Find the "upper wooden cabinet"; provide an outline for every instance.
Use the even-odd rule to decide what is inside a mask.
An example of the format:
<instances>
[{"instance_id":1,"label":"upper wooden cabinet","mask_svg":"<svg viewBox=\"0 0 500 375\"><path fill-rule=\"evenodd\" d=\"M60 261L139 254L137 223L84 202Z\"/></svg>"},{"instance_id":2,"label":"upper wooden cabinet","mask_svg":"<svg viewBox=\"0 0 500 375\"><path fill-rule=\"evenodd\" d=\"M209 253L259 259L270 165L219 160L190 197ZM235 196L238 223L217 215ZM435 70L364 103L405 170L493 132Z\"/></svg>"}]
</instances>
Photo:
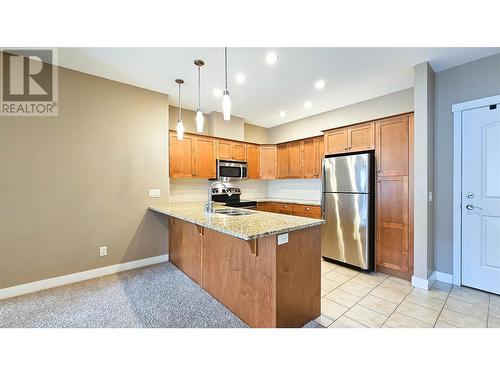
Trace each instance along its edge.
<instances>
[{"instance_id":1,"label":"upper wooden cabinet","mask_svg":"<svg viewBox=\"0 0 500 375\"><path fill-rule=\"evenodd\" d=\"M256 179L260 177L260 147L257 145L248 145L247 148L247 153L248 173L248 177L252 179Z\"/></svg>"},{"instance_id":2,"label":"upper wooden cabinet","mask_svg":"<svg viewBox=\"0 0 500 375\"><path fill-rule=\"evenodd\" d=\"M214 138L186 134L182 140L178 140L175 132L171 132L169 136L169 175L173 178L216 178L216 167L215 163L216 157L216 142Z\"/></svg>"},{"instance_id":3,"label":"upper wooden cabinet","mask_svg":"<svg viewBox=\"0 0 500 375\"><path fill-rule=\"evenodd\" d=\"M409 133L408 129L409 121L409 116L401 116L376 122L376 168L378 176L403 176L408 175L409 159Z\"/></svg>"},{"instance_id":4,"label":"upper wooden cabinet","mask_svg":"<svg viewBox=\"0 0 500 375\"><path fill-rule=\"evenodd\" d=\"M277 161L278 177L279 179L283 179L288 178L289 174L289 161L288 144L277 145Z\"/></svg>"},{"instance_id":5,"label":"upper wooden cabinet","mask_svg":"<svg viewBox=\"0 0 500 375\"><path fill-rule=\"evenodd\" d=\"M194 167L193 163L194 159L194 137L189 135L185 135L183 140L178 140L176 134L176 133L171 132L169 136L169 175L173 178L190 178L194 177Z\"/></svg>"},{"instance_id":6,"label":"upper wooden cabinet","mask_svg":"<svg viewBox=\"0 0 500 375\"><path fill-rule=\"evenodd\" d=\"M260 178L265 179L277 179L277 147L274 145L264 145L260 147Z\"/></svg>"},{"instance_id":7,"label":"upper wooden cabinet","mask_svg":"<svg viewBox=\"0 0 500 375\"><path fill-rule=\"evenodd\" d=\"M278 159L278 178L282 179L289 178L302 178L302 141L296 141L278 145L277 149Z\"/></svg>"},{"instance_id":8,"label":"upper wooden cabinet","mask_svg":"<svg viewBox=\"0 0 500 375\"><path fill-rule=\"evenodd\" d=\"M372 122L367 123L340 128L326 131L324 136L325 148L325 154L334 154L350 152L354 152L374 149L375 144L374 129L374 123Z\"/></svg>"},{"instance_id":9,"label":"upper wooden cabinet","mask_svg":"<svg viewBox=\"0 0 500 375\"><path fill-rule=\"evenodd\" d=\"M302 174L303 178L318 178L321 174L321 165L324 154L324 142L323 137L317 137L302 141L303 149L303 170Z\"/></svg>"},{"instance_id":10,"label":"upper wooden cabinet","mask_svg":"<svg viewBox=\"0 0 500 375\"><path fill-rule=\"evenodd\" d=\"M217 139L217 158L224 160L230 160L247 161L247 145L243 143L230 141L229 140Z\"/></svg>"}]
</instances>

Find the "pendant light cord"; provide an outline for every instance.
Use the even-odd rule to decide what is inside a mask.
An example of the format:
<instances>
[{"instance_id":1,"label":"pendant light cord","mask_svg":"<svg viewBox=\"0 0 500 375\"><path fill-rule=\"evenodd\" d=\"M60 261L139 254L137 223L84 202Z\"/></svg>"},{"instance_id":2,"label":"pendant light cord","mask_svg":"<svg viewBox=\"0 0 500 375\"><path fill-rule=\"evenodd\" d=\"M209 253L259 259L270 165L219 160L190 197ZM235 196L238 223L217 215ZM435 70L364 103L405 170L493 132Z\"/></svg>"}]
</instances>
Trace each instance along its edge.
<instances>
[{"instance_id":1,"label":"pendant light cord","mask_svg":"<svg viewBox=\"0 0 500 375\"><path fill-rule=\"evenodd\" d=\"M201 73L201 68L202 67L198 66L198 108L201 108L201 81L200 77Z\"/></svg>"},{"instance_id":2,"label":"pendant light cord","mask_svg":"<svg viewBox=\"0 0 500 375\"><path fill-rule=\"evenodd\" d=\"M178 84L179 90L179 98L178 102L179 112L179 119L177 120L182 121L182 117L181 102L181 85L180 83Z\"/></svg>"},{"instance_id":3,"label":"pendant light cord","mask_svg":"<svg viewBox=\"0 0 500 375\"><path fill-rule=\"evenodd\" d=\"M226 46L224 50L225 52L225 89L227 92L227 67L228 63L227 62L227 48Z\"/></svg>"}]
</instances>

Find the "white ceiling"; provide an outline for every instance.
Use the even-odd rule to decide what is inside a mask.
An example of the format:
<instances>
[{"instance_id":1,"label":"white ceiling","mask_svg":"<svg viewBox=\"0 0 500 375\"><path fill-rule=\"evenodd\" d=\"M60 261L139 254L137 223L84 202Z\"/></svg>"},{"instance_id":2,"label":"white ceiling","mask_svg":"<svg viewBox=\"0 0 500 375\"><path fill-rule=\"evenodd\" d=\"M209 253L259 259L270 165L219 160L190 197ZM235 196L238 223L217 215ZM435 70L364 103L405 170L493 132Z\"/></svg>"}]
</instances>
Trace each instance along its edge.
<instances>
[{"instance_id":1,"label":"white ceiling","mask_svg":"<svg viewBox=\"0 0 500 375\"><path fill-rule=\"evenodd\" d=\"M490 55L500 53L500 48L229 48L229 89L233 106L233 114L244 118L247 122L266 127L272 127L280 124L411 87L413 86L413 66L428 60L436 72ZM202 108L204 112L221 111L221 99L214 96L213 92L215 88L223 89L224 81L223 58L223 48L59 48L59 65L76 70L156 91L171 95L171 104L177 103L177 88L174 80L179 77L185 80L182 93L183 108L195 109L197 105L197 73L193 61L199 57L205 61L202 73ZM278 54L278 62L272 67L265 62L265 54L272 50ZM327 81L323 90L314 89L314 82L319 79ZM243 73L246 78L245 84L237 84L235 77L237 73ZM304 101L312 101L311 109L304 109ZM281 110L287 111L285 119L278 115Z\"/></svg>"}]
</instances>

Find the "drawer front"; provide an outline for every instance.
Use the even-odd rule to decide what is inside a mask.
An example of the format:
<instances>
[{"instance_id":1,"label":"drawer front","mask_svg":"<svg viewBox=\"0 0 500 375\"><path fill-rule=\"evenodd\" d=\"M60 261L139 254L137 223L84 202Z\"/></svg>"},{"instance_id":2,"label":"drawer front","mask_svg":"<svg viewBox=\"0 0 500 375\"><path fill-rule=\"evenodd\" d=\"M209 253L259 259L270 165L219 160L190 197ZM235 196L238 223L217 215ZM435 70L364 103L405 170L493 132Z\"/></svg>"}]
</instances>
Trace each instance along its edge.
<instances>
[{"instance_id":1,"label":"drawer front","mask_svg":"<svg viewBox=\"0 0 500 375\"><path fill-rule=\"evenodd\" d=\"M320 219L321 217L321 209L319 206L305 205L294 204L293 207L293 214L299 216L314 218Z\"/></svg>"},{"instance_id":2,"label":"drawer front","mask_svg":"<svg viewBox=\"0 0 500 375\"><path fill-rule=\"evenodd\" d=\"M292 214L293 212L293 204L285 203L278 203L278 212L284 214Z\"/></svg>"},{"instance_id":3,"label":"drawer front","mask_svg":"<svg viewBox=\"0 0 500 375\"><path fill-rule=\"evenodd\" d=\"M278 203L274 202L268 202L268 211L273 213L277 213L279 212L278 207Z\"/></svg>"}]
</instances>

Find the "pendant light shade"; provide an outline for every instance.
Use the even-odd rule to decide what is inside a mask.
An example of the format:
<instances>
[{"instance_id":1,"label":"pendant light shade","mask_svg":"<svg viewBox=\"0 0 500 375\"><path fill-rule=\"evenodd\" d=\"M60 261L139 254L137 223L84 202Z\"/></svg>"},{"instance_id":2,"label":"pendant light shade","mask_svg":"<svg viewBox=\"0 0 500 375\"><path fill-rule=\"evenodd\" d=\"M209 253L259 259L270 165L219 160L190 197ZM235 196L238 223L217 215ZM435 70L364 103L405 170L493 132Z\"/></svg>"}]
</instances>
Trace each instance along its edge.
<instances>
[{"instance_id":1,"label":"pendant light shade","mask_svg":"<svg viewBox=\"0 0 500 375\"><path fill-rule=\"evenodd\" d=\"M181 97L181 85L185 82L181 79L176 79L175 81L178 85L179 94L178 101L178 119L176 128L177 132L177 139L179 140L183 140L184 134L184 127L182 119Z\"/></svg>"},{"instance_id":2,"label":"pendant light shade","mask_svg":"<svg viewBox=\"0 0 500 375\"><path fill-rule=\"evenodd\" d=\"M204 64L204 60L198 59L194 61L195 66L197 66L198 70L198 105L196 113L196 122L197 132L203 132L204 120L203 113L201 109L201 68Z\"/></svg>"},{"instance_id":3,"label":"pendant light shade","mask_svg":"<svg viewBox=\"0 0 500 375\"><path fill-rule=\"evenodd\" d=\"M229 94L228 86L227 81L228 59L227 54L227 48L226 46L224 50L224 54L225 80L225 89L223 95L222 107L223 113L223 118L226 122L230 120L231 112L231 102Z\"/></svg>"}]
</instances>

